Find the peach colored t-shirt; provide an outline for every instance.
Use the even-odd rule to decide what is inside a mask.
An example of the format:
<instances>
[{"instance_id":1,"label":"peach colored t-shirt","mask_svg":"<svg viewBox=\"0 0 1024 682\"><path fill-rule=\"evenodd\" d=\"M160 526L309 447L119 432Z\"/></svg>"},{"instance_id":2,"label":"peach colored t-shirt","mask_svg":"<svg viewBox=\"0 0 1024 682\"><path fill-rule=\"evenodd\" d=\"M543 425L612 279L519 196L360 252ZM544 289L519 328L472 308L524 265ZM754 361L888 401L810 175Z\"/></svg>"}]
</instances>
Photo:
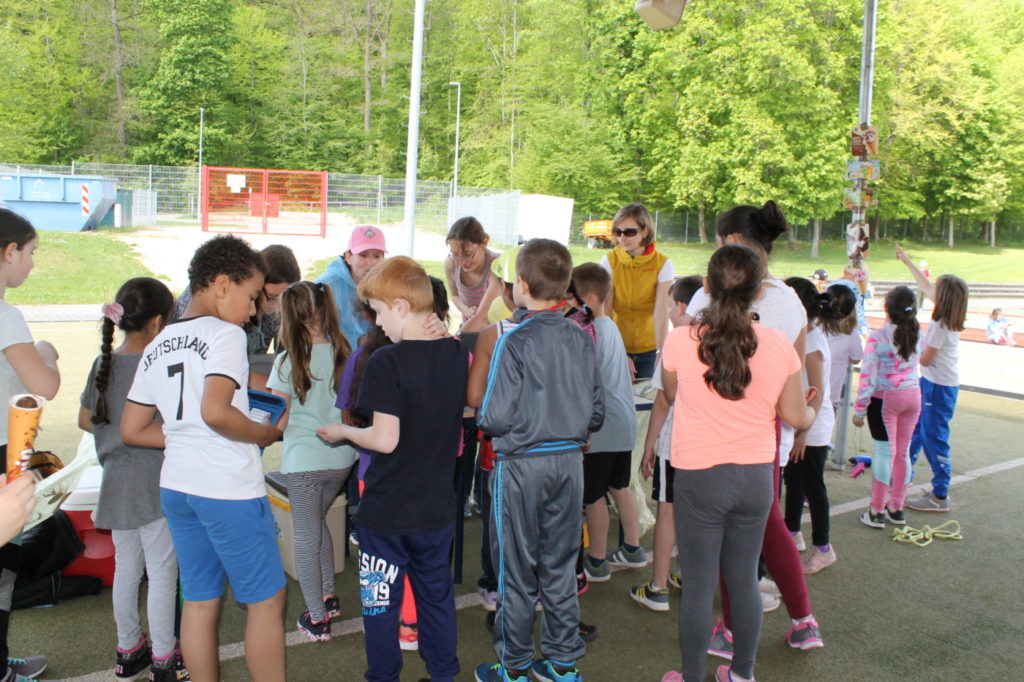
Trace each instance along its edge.
<instances>
[{"instance_id":1,"label":"peach colored t-shirt","mask_svg":"<svg viewBox=\"0 0 1024 682\"><path fill-rule=\"evenodd\" d=\"M677 382L671 451L671 463L674 468L691 470L706 469L722 464L760 464L774 461L776 445L775 426L776 406L788 376L801 370L800 360L792 344L782 332L754 324L759 346L750 360L752 380L745 390L743 399L734 401L723 398L705 383L703 375L708 366L697 358L698 341L695 337L696 326L678 327L669 334L665 342L662 354L664 370L676 372Z\"/></svg>"}]
</instances>

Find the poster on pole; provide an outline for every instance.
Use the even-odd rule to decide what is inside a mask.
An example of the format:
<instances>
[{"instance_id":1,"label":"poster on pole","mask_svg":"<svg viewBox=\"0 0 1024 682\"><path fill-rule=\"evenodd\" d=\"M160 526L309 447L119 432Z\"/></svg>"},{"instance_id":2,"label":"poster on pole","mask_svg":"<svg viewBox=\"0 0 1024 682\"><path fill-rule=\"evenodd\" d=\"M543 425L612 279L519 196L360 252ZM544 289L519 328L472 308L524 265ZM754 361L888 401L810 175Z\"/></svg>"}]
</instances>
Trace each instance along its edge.
<instances>
[{"instance_id":1,"label":"poster on pole","mask_svg":"<svg viewBox=\"0 0 1024 682\"><path fill-rule=\"evenodd\" d=\"M851 134L851 155L857 157L874 156L878 156L878 131L876 126L871 126L862 124L852 129Z\"/></svg>"},{"instance_id":2,"label":"poster on pole","mask_svg":"<svg viewBox=\"0 0 1024 682\"><path fill-rule=\"evenodd\" d=\"M847 161L845 180L858 180L875 181L880 180L880 162L877 160L871 160L863 161L859 159L851 159Z\"/></svg>"}]
</instances>

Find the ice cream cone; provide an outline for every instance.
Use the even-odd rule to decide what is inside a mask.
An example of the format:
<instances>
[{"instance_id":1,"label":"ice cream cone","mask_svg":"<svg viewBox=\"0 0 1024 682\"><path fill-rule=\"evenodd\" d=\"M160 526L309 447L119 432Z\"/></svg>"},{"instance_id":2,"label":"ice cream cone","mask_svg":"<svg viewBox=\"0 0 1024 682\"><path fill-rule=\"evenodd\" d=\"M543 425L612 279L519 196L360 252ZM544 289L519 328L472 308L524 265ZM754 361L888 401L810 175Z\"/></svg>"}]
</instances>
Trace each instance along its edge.
<instances>
[{"instance_id":1,"label":"ice cream cone","mask_svg":"<svg viewBox=\"0 0 1024 682\"><path fill-rule=\"evenodd\" d=\"M34 447L35 438L38 431L42 410L45 400L40 396L32 394L19 394L12 397L9 404L8 419L8 437L6 470L8 480L12 480L19 475Z\"/></svg>"}]
</instances>

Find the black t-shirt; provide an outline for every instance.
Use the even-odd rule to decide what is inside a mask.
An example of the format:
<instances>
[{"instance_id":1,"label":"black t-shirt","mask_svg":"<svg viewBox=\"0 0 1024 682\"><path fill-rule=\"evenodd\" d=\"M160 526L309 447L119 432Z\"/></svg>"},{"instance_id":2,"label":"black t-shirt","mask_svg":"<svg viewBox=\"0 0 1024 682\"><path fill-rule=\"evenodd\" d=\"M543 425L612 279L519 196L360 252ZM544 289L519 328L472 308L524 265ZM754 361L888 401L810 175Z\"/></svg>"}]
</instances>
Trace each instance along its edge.
<instances>
[{"instance_id":1,"label":"black t-shirt","mask_svg":"<svg viewBox=\"0 0 1024 682\"><path fill-rule=\"evenodd\" d=\"M391 535L427 532L440 529L454 521L454 470L461 433L468 368L468 349L456 339L448 338L430 341L405 341L378 349L369 360L356 403L356 409L362 413L380 412L399 417L400 433L397 449L390 453L374 453L364 478L365 488L355 523L374 532Z\"/></svg>"}]
</instances>

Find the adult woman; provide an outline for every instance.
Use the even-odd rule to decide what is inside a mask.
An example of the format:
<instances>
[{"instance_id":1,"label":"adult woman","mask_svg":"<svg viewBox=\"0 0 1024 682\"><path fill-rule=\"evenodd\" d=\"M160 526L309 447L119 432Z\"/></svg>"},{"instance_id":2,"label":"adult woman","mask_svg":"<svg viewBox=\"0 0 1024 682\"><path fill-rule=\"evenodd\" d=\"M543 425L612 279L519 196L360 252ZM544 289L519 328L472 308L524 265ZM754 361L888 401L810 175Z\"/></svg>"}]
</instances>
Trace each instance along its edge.
<instances>
[{"instance_id":1,"label":"adult woman","mask_svg":"<svg viewBox=\"0 0 1024 682\"><path fill-rule=\"evenodd\" d=\"M642 204L634 203L622 207L613 218L613 232L619 243L612 252L602 258L601 265L612 275L613 291L605 305L606 312L617 324L638 379L652 377L657 355L663 344L668 331L668 292L674 276L671 260L655 248L655 228L649 212Z\"/></svg>"}]
</instances>

